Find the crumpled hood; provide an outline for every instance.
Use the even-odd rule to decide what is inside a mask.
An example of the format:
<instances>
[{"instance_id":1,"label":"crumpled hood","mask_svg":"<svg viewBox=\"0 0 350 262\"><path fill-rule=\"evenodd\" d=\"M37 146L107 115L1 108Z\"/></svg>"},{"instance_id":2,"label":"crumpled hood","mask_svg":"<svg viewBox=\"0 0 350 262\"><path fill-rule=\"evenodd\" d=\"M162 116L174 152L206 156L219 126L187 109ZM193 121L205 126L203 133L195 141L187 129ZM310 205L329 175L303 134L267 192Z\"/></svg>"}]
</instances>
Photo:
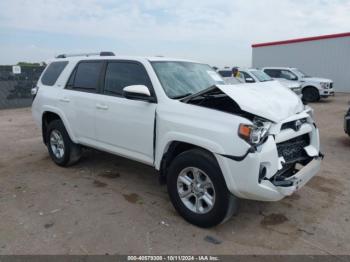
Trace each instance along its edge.
<instances>
[{"instance_id":1,"label":"crumpled hood","mask_svg":"<svg viewBox=\"0 0 350 262\"><path fill-rule=\"evenodd\" d=\"M325 83L331 83L332 81L332 80L324 78L314 77L304 77L306 78L302 78L301 81L302 82L309 82L322 83L320 82Z\"/></svg>"},{"instance_id":2,"label":"crumpled hood","mask_svg":"<svg viewBox=\"0 0 350 262\"><path fill-rule=\"evenodd\" d=\"M226 85L216 85L219 89L231 98L239 105L242 110L275 122L278 122L304 110L304 107L301 100L297 95L277 81L269 81L267 82L254 83L248 84Z\"/></svg>"}]
</instances>

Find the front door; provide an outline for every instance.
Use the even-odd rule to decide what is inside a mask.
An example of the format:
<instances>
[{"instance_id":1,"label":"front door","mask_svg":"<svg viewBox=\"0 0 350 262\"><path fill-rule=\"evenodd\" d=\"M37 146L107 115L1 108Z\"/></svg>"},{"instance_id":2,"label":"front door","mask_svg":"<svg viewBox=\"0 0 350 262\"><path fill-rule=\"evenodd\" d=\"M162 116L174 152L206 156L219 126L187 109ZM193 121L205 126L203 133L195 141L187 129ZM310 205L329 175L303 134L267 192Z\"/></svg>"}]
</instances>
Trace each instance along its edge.
<instances>
[{"instance_id":1,"label":"front door","mask_svg":"<svg viewBox=\"0 0 350 262\"><path fill-rule=\"evenodd\" d=\"M111 61L106 63L105 72L105 78L101 94L96 96L96 132L98 141L103 149L129 158L149 164L153 164L153 145L156 103L126 99L122 94L123 88L130 85L146 85L154 96L151 82L143 65L137 62L123 61Z\"/></svg>"}]
</instances>

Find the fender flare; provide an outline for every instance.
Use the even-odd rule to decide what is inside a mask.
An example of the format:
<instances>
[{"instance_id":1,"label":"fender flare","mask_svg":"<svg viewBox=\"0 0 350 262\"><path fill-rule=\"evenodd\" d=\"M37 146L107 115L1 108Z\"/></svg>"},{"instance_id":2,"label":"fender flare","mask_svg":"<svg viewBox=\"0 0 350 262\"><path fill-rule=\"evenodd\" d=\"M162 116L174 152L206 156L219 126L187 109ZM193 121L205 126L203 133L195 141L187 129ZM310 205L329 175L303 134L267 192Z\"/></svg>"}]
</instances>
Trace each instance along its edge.
<instances>
[{"instance_id":1,"label":"fender flare","mask_svg":"<svg viewBox=\"0 0 350 262\"><path fill-rule=\"evenodd\" d=\"M42 121L42 119L43 115L47 112L50 112L58 115L62 121L64 125L71 140L75 143L77 143L77 138L75 137L73 132L69 124L69 122L67 118L65 116L63 112L63 111L58 108L47 105L44 105L42 108L41 118L40 121ZM41 124L42 126L42 123Z\"/></svg>"},{"instance_id":2,"label":"fender flare","mask_svg":"<svg viewBox=\"0 0 350 262\"><path fill-rule=\"evenodd\" d=\"M204 149L214 154L224 154L224 150L221 145L218 144L210 140L192 135L174 132L169 132L164 136L162 140L159 144L156 149L155 161L154 165L157 170L161 169L160 168L161 162L165 153L167 152L170 146L173 142L180 142L190 144Z\"/></svg>"}]
</instances>

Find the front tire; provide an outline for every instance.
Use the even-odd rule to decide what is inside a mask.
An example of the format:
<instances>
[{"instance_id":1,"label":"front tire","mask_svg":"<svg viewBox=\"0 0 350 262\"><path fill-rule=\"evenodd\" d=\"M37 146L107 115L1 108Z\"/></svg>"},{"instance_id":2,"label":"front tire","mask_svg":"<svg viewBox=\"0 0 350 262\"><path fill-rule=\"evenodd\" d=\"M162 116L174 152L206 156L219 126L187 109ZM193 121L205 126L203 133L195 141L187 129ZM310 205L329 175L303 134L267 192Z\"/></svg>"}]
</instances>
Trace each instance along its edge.
<instances>
[{"instance_id":1,"label":"front tire","mask_svg":"<svg viewBox=\"0 0 350 262\"><path fill-rule=\"evenodd\" d=\"M70 138L62 121L60 120L54 120L48 124L46 136L47 145L49 154L52 159L57 165L62 166L68 166L78 162L81 156L81 149L80 145L74 143Z\"/></svg>"},{"instance_id":2,"label":"front tire","mask_svg":"<svg viewBox=\"0 0 350 262\"><path fill-rule=\"evenodd\" d=\"M233 214L237 212L238 204L238 199L229 192L219 166L212 155L202 150L194 149L182 153L174 159L169 168L167 183L169 195L172 203L177 211L184 219L193 224L204 228L211 227L223 222L230 218Z\"/></svg>"},{"instance_id":3,"label":"front tire","mask_svg":"<svg viewBox=\"0 0 350 262\"><path fill-rule=\"evenodd\" d=\"M307 102L316 102L320 100L320 96L318 90L316 88L312 87L305 87L302 92L302 98Z\"/></svg>"}]
</instances>

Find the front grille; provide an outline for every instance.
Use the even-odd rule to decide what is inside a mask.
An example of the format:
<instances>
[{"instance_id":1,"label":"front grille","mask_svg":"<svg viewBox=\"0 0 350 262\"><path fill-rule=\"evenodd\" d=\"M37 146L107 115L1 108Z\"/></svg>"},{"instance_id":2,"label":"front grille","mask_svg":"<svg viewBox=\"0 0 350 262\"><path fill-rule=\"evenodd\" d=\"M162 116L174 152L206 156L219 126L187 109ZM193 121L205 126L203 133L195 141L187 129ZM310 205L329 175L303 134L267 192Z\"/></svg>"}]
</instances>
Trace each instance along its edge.
<instances>
[{"instance_id":1,"label":"front grille","mask_svg":"<svg viewBox=\"0 0 350 262\"><path fill-rule=\"evenodd\" d=\"M304 147L309 145L310 143L310 139L308 134L303 135L284 142L280 143L277 144L277 149L279 157L283 157L286 163L292 163L294 162L303 160L308 158L308 157L304 149Z\"/></svg>"},{"instance_id":2,"label":"front grille","mask_svg":"<svg viewBox=\"0 0 350 262\"><path fill-rule=\"evenodd\" d=\"M281 130L284 130L290 128L296 131L298 131L300 129L301 125L307 122L307 119L305 118L301 119L300 119L293 121L287 122L283 124L282 123Z\"/></svg>"}]
</instances>

